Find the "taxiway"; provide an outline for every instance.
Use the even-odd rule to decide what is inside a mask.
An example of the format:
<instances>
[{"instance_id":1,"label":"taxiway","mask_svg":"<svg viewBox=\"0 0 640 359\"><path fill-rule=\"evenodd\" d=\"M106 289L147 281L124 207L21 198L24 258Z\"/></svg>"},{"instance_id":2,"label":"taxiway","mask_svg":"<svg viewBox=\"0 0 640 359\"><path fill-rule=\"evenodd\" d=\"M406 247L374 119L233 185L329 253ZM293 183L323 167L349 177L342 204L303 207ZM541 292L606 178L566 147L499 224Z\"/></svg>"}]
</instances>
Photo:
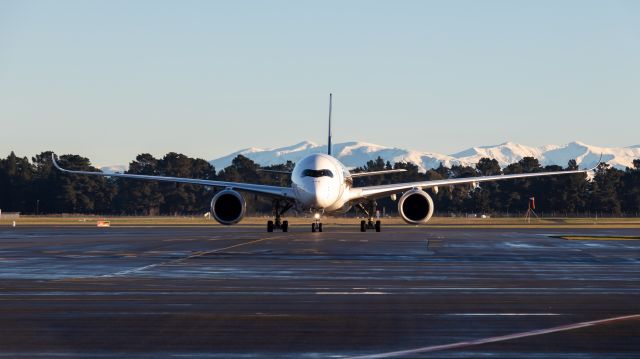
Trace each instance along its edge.
<instances>
[{"instance_id":1,"label":"taxiway","mask_svg":"<svg viewBox=\"0 0 640 359\"><path fill-rule=\"evenodd\" d=\"M631 316L640 314L640 241L564 240L551 235L636 235L636 229L445 229L402 226L384 228L382 233L359 233L356 226L328 227L324 233L308 233L306 227L293 227L289 233L263 233L261 227L145 227L21 227L0 229L0 357L155 357L170 356L228 358L273 358L422 357L595 358L640 357L640 318ZM590 325L577 325L588 321L609 320ZM577 326L555 331L549 329Z\"/></svg>"}]
</instances>

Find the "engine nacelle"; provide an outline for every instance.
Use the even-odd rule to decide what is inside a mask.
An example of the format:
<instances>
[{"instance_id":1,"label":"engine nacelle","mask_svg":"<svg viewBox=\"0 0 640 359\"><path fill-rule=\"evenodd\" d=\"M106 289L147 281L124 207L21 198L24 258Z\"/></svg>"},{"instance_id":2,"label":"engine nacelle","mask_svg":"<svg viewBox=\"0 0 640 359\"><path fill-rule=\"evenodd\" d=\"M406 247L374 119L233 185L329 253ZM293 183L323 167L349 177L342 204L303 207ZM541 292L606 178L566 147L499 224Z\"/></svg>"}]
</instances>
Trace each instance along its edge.
<instances>
[{"instance_id":1,"label":"engine nacelle","mask_svg":"<svg viewBox=\"0 0 640 359\"><path fill-rule=\"evenodd\" d=\"M225 189L225 190L218 192L213 198L211 202L211 213L218 222L224 225L231 225L237 223L244 217L246 210L246 202L241 194L231 189Z\"/></svg>"},{"instance_id":2,"label":"engine nacelle","mask_svg":"<svg viewBox=\"0 0 640 359\"><path fill-rule=\"evenodd\" d=\"M398 210L404 221L410 224L424 224L432 217L434 210L434 204L431 198L427 193L420 189L413 189L403 194L398 203Z\"/></svg>"}]
</instances>

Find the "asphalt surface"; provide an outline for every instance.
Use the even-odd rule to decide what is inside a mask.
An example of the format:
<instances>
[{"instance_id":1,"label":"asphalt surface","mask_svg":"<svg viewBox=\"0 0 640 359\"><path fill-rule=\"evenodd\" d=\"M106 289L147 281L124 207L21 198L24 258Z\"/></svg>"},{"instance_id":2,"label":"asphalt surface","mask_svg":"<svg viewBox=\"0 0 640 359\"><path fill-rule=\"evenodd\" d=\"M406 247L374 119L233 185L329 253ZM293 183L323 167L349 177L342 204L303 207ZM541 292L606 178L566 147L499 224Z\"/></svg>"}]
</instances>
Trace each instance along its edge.
<instances>
[{"instance_id":1,"label":"asphalt surface","mask_svg":"<svg viewBox=\"0 0 640 359\"><path fill-rule=\"evenodd\" d=\"M591 229L554 230L508 229L444 229L404 227L383 227L383 233L359 233L357 226L326 228L324 233L309 233L307 227L293 227L290 233L263 233L263 228L252 227L34 228L0 228L0 357L84 357L306 358L386 357L464 358L491 357L512 358L640 358L640 317L631 317L566 328L572 324L640 314L640 241L569 241L548 236L567 234L637 235L637 230Z\"/></svg>"}]
</instances>

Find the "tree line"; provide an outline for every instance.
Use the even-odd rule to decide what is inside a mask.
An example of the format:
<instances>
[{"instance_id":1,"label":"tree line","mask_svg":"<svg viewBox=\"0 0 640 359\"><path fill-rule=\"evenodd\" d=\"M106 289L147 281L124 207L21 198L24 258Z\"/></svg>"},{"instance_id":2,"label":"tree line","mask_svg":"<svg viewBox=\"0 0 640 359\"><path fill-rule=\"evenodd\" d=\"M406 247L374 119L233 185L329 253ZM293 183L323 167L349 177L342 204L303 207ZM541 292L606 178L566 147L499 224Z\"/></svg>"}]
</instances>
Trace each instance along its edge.
<instances>
[{"instance_id":1,"label":"tree line","mask_svg":"<svg viewBox=\"0 0 640 359\"><path fill-rule=\"evenodd\" d=\"M43 152L31 158L19 157L12 153L0 161L0 209L5 212L20 212L24 214L51 214L64 213L150 215L188 215L201 214L208 211L215 190L206 186L67 174L52 167L51 152ZM633 168L618 170L604 163L598 167L593 178L580 174L482 183L479 187L464 185L441 188L433 195L437 213L517 214L526 211L529 197L535 197L537 210L561 216L592 214L637 216L640 212L640 159L633 161ZM288 171L294 167L292 162L264 167L241 155L234 158L230 166L218 171L207 161L172 152L159 159L147 153L140 154L130 164L127 173L267 184L281 186L290 186L290 176L261 171L267 169ZM416 164L403 162L391 163L380 158L367 162L353 172L404 168L406 172L359 178L355 180L355 186L491 175L579 169L575 160L570 160L565 169L557 165L542 166L534 157L527 157L502 169L495 159L482 158L474 167L457 165L443 166L420 173ZM62 167L75 170L97 171L88 158L77 155L63 155L58 159ZM246 194L249 213L270 214L271 204L269 199ZM378 200L379 207L390 213L397 212L397 204L388 197Z\"/></svg>"},{"instance_id":2,"label":"tree line","mask_svg":"<svg viewBox=\"0 0 640 359\"><path fill-rule=\"evenodd\" d=\"M535 198L536 211L557 216L573 216L593 214L638 216L640 212L640 159L635 159L632 168L626 168L623 172L606 164L600 164L591 179L585 174L579 174L508 180L482 183L477 187L465 185L440 188L435 194L431 191L437 214L460 213L519 215L527 211L530 197ZM565 168L557 165L542 166L536 158L525 157L519 161L511 164L502 169L495 159L481 158L475 166L454 165L450 167L443 166L420 173L416 164L400 162L393 164L380 158L370 161L355 171L370 171L402 168L408 172L388 175L383 178L365 177L355 185L375 185L409 180L414 181L496 175L571 170L579 169L575 160L570 160ZM388 197L379 201L379 206L396 211L396 206Z\"/></svg>"}]
</instances>

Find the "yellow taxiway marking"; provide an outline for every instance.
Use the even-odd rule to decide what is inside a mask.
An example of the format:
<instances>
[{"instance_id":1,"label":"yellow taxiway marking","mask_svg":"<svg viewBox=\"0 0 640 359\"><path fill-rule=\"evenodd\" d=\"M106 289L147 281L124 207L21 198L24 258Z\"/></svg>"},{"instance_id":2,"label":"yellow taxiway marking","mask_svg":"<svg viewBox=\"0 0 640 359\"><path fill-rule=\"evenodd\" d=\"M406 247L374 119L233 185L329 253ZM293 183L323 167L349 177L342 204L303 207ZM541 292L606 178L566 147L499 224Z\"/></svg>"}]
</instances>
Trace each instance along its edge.
<instances>
[{"instance_id":1,"label":"yellow taxiway marking","mask_svg":"<svg viewBox=\"0 0 640 359\"><path fill-rule=\"evenodd\" d=\"M567 240L640 240L640 236L561 236L558 238L561 238Z\"/></svg>"},{"instance_id":2,"label":"yellow taxiway marking","mask_svg":"<svg viewBox=\"0 0 640 359\"><path fill-rule=\"evenodd\" d=\"M190 255L185 257L163 262L148 265L118 272L99 276L104 278L121 276L161 266L169 265L182 262L191 259L214 253L220 252L226 250L248 245L257 243L276 238L282 238L280 237L268 237L260 239L241 243L229 246L208 251L202 251L196 252Z\"/></svg>"}]
</instances>

